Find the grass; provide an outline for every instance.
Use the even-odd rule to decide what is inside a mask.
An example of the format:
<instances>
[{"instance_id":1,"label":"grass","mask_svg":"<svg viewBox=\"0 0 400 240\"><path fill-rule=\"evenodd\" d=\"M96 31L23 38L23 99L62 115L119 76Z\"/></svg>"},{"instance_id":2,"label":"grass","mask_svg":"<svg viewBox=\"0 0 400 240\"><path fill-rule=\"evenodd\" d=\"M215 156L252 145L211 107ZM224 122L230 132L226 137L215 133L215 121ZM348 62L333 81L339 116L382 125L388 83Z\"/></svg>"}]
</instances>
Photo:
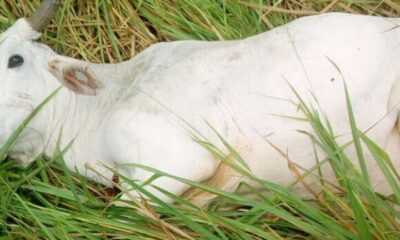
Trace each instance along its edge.
<instances>
[{"instance_id":1,"label":"grass","mask_svg":"<svg viewBox=\"0 0 400 240\"><path fill-rule=\"evenodd\" d=\"M329 160L321 160L315 168L317 173L321 164L330 164L334 170L343 195L332 194L329 183L315 175L315 182L321 185L322 192L310 201L301 200L287 188L257 179L245 171L242 172L259 183L268 194L249 189L260 196L260 200L249 200L237 194L224 192L201 184L178 179L220 195L208 208L200 209L178 196L171 196L178 202L172 206L161 202L134 182L130 183L159 206L152 206L145 202L132 203L130 208L115 206L111 204L115 197L105 188L67 170L62 160L62 153L69 149L60 149L59 153L48 158L41 157L25 170L8 158L0 163L0 239L311 239L400 239L400 214L394 208L400 201L399 175L392 167L387 154L365 135L357 130L356 122L352 115L351 102L347 99L349 116L352 128L354 146L339 146L335 141L329 121L303 102L299 96L300 108L314 130L314 134L307 133L317 148L324 150ZM65 0L58 15L41 39L61 54L96 62L119 62L136 54L155 42L188 39L215 40L244 38L283 24L301 16L331 11L339 11L386 16L400 16L400 4L393 0L340 0L336 1L316 0L305 1L293 0L278 1L248 0L239 1L211 0L131 0L109 1L102 0L82 1ZM363 166L365 150L371 152L395 193L389 198L375 194L368 183L368 172L356 170L348 157L342 152L343 147L356 147L359 161ZM0 27L3 31L19 17L26 15L37 7L39 1L0 1ZM226 143L232 154L240 161L240 155ZM0 150L0 160L5 156L8 145ZM298 166L291 166L295 175L300 173ZM148 169L158 175L167 175L154 169ZM217 158L225 159L214 151ZM365 144L367 149L361 148L359 144Z\"/></svg>"}]
</instances>

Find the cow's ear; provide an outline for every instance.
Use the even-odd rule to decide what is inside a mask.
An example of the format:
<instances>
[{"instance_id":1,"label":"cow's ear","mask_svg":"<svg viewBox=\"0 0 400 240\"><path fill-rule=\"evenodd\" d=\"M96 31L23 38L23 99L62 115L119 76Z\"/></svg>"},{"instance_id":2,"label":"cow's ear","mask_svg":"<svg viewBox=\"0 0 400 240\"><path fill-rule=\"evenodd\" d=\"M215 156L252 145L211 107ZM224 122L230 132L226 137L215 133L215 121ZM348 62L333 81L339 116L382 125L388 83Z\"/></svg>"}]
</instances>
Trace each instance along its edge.
<instances>
[{"instance_id":1,"label":"cow's ear","mask_svg":"<svg viewBox=\"0 0 400 240\"><path fill-rule=\"evenodd\" d=\"M85 95L96 95L97 89L101 88L102 84L95 74L91 69L86 62L75 60L61 60L57 58L49 61L49 71L65 86L74 92L78 94Z\"/></svg>"}]
</instances>

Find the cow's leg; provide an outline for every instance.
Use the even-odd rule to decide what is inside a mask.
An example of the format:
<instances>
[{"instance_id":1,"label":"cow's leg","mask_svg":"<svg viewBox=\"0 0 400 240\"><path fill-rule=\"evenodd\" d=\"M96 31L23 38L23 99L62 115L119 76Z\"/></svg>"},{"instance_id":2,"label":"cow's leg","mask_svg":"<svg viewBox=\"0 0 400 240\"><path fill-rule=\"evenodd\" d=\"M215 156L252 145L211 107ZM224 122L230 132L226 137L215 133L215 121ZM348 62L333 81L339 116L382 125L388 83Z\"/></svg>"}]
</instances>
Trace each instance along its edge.
<instances>
[{"instance_id":1,"label":"cow's leg","mask_svg":"<svg viewBox=\"0 0 400 240\"><path fill-rule=\"evenodd\" d=\"M142 127L139 123L135 123L133 133L129 134L130 129L114 129L107 137L108 147L110 150L112 159L122 175L129 179L125 181L120 177L124 193L121 199L127 199L136 198L141 195L145 197L145 194L139 194L129 182L132 181L139 185L144 184L143 189L163 201L168 202L174 201L156 188L161 189L175 195L182 195L190 186L175 179L165 176L153 179L155 173L137 165L146 166L171 175L197 182L201 182L210 178L215 172L218 166L218 163L209 152L196 142L182 129L163 122L150 123L150 120L143 123Z\"/></svg>"},{"instance_id":2,"label":"cow's leg","mask_svg":"<svg viewBox=\"0 0 400 240\"><path fill-rule=\"evenodd\" d=\"M138 184L143 190L137 189L129 183L129 181L122 182L122 187L124 192L121 196L121 200L126 200L130 201L133 200L150 199L154 197L157 199L167 203L172 203L174 200L157 189L161 189L176 196L183 194L190 186L186 184L168 177L161 177L153 181L146 184L146 181L150 179L153 175L145 171L136 170L132 177L128 177L131 179L133 178L137 179L135 184ZM142 178L144 180L138 180Z\"/></svg>"},{"instance_id":3,"label":"cow's leg","mask_svg":"<svg viewBox=\"0 0 400 240\"><path fill-rule=\"evenodd\" d=\"M232 192L236 190L243 178L240 173L239 173L230 166L222 162L220 162L219 166L213 175L203 183L211 187L228 192ZM201 189L197 188L191 188L184 193L184 197L191 202L197 206L202 207L206 206L210 202L217 197L217 195ZM234 157L228 157L227 161L235 161Z\"/></svg>"}]
</instances>

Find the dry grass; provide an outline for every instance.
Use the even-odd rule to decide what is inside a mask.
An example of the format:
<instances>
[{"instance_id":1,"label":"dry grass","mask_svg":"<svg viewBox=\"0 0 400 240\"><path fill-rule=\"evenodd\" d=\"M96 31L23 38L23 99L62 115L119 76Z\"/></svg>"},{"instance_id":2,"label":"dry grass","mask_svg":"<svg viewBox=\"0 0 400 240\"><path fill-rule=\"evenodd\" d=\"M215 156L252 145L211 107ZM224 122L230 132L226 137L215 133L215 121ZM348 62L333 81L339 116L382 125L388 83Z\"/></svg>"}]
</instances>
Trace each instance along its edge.
<instances>
[{"instance_id":1,"label":"dry grass","mask_svg":"<svg viewBox=\"0 0 400 240\"><path fill-rule=\"evenodd\" d=\"M394 17L400 15L400 2L393 0L298 0L261 1L257 0L202 0L137 0L133 1L125 0L114 1L98 0L82 1L66 0L52 25L47 28L47 33L43 40L55 49L58 53L95 62L118 62L129 58L155 42L188 39L216 40L221 39L237 39L252 35L283 24L295 18L325 12L337 11ZM19 17L27 16L37 7L40 0L29 1L25 0L17 1L7 1L3 0L0 4L0 26L3 30Z\"/></svg>"}]
</instances>

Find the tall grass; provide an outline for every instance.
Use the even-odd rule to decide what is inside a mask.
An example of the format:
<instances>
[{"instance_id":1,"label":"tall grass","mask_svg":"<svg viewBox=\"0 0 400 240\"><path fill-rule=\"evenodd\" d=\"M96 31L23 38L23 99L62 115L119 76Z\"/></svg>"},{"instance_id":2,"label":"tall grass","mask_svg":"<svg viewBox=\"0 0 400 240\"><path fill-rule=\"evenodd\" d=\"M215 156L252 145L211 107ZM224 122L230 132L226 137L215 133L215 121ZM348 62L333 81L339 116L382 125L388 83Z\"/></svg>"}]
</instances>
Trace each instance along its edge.
<instances>
[{"instance_id":1,"label":"tall grass","mask_svg":"<svg viewBox=\"0 0 400 240\"><path fill-rule=\"evenodd\" d=\"M357 130L356 121L352 114L350 98L346 98L354 143L349 146L338 146L328 121L298 96L299 107L313 129L313 133L305 133L314 141L315 145L326 153L327 159L321 160L315 168L317 173L321 165L330 164L339 180L336 188L342 191L341 195L334 194L330 183L315 175L315 183L319 184L322 190L314 199L305 201L293 194L289 188L258 179L246 171L241 171L262 186L262 191L251 189L248 185L241 186L258 195L258 200L250 200L238 194L226 192L173 176L169 176L218 195L217 199L204 209L198 208L180 197L170 195L177 203L172 205L164 203L133 181L129 183L147 197L148 201L127 203L130 207L113 206L117 189L108 189L66 169L61 154L69 149L61 149L55 156L39 157L28 169L23 169L10 159L0 162L0 239L13 239L400 239L399 213L395 209L400 200L399 175L391 165L387 154L365 135ZM342 11L375 15L400 16L400 4L392 0L353 1L349 0L329 1L322 0L300 1L295 0L281 1L250 0L246 1L186 0L107 1L103 0L81 1L64 0L62 9L41 39L58 52L70 56L96 62L118 62L129 58L155 42L185 39L218 40L243 38L275 27L302 16L330 11ZM390 198L375 194L368 182L368 173L365 169L360 171L354 167L351 160L343 151L343 147L353 147L357 149L359 165L363 166L365 150L373 155L394 193ZM0 1L0 27L4 30L19 17L24 16L37 7L39 1ZM225 143L231 154L240 160L240 154ZM169 175L143 166L134 166L145 168L159 176ZM0 149L0 158L4 157L9 144ZM298 166L292 166L294 174L299 173ZM214 151L215 157L225 160L223 156ZM307 184L301 181L302 175L298 174L299 184ZM368 148L361 148L362 143Z\"/></svg>"}]
</instances>

